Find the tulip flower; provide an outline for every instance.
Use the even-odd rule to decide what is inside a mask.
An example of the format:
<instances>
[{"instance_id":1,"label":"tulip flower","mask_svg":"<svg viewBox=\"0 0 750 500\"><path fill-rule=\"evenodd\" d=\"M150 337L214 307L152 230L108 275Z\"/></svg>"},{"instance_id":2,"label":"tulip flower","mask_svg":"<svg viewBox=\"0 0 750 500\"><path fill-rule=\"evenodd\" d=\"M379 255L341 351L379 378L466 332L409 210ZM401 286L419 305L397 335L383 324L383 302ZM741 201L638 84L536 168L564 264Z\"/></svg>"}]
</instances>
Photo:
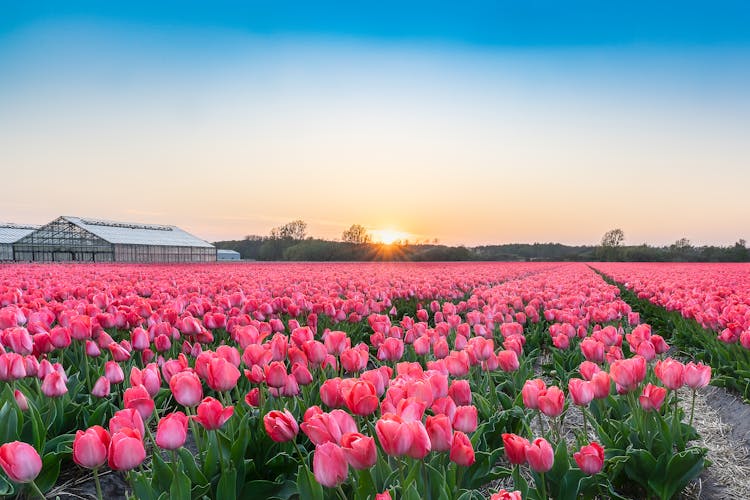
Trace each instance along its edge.
<instances>
[{"instance_id":1,"label":"tulip flower","mask_svg":"<svg viewBox=\"0 0 750 500\"><path fill-rule=\"evenodd\" d=\"M82 467L92 469L102 466L107 461L108 451L111 439L109 433L100 426L96 425L89 428L85 431L77 430L73 445L73 459L75 463Z\"/></svg>"},{"instance_id":2,"label":"tulip flower","mask_svg":"<svg viewBox=\"0 0 750 500\"><path fill-rule=\"evenodd\" d=\"M112 434L108 454L108 464L111 469L123 471L132 469L138 466L145 460L146 454L141 435L135 430L126 427Z\"/></svg>"},{"instance_id":3,"label":"tulip flower","mask_svg":"<svg viewBox=\"0 0 750 500\"><path fill-rule=\"evenodd\" d=\"M433 451L442 452L450 450L453 438L453 429L451 420L447 415L441 414L427 417L425 426L431 443L431 448Z\"/></svg>"},{"instance_id":4,"label":"tulip flower","mask_svg":"<svg viewBox=\"0 0 750 500\"><path fill-rule=\"evenodd\" d=\"M140 385L126 389L123 396L123 403L126 409L136 409L139 413L144 421L148 420L154 411L155 403L144 386Z\"/></svg>"},{"instance_id":5,"label":"tulip flower","mask_svg":"<svg viewBox=\"0 0 750 500\"><path fill-rule=\"evenodd\" d=\"M16 389L14 392L14 398L18 406L21 411L27 411L29 407L28 402L24 394L20 390Z\"/></svg>"},{"instance_id":6,"label":"tulip flower","mask_svg":"<svg viewBox=\"0 0 750 500\"><path fill-rule=\"evenodd\" d=\"M347 461L352 468L360 470L368 469L375 464L377 457L377 453L374 438L357 433L346 433L341 438L341 446Z\"/></svg>"},{"instance_id":7,"label":"tulip flower","mask_svg":"<svg viewBox=\"0 0 750 500\"><path fill-rule=\"evenodd\" d=\"M125 376L123 371L121 367L117 362L113 361L107 361L105 364L105 377L109 380L111 384L118 384L124 381Z\"/></svg>"},{"instance_id":8,"label":"tulip flower","mask_svg":"<svg viewBox=\"0 0 750 500\"><path fill-rule=\"evenodd\" d=\"M13 441L0 446L0 466L11 480L17 483L30 483L37 477L41 470L42 466L42 461L37 451L29 444L17 441Z\"/></svg>"},{"instance_id":9,"label":"tulip flower","mask_svg":"<svg viewBox=\"0 0 750 500\"><path fill-rule=\"evenodd\" d=\"M575 405L580 406L586 406L593 400L594 396L593 388L590 382L575 378L570 378L568 387L570 395Z\"/></svg>"},{"instance_id":10,"label":"tulip flower","mask_svg":"<svg viewBox=\"0 0 750 500\"><path fill-rule=\"evenodd\" d=\"M410 447L406 451L406 455L412 458L422 460L431 450L431 444L429 436L423 423L419 420L405 422L404 424L409 434Z\"/></svg>"},{"instance_id":11,"label":"tulip flower","mask_svg":"<svg viewBox=\"0 0 750 500\"><path fill-rule=\"evenodd\" d=\"M476 406L458 406L454 415L452 423L454 430L466 433L470 433L476 430L478 423L478 412Z\"/></svg>"},{"instance_id":12,"label":"tulip flower","mask_svg":"<svg viewBox=\"0 0 750 500\"><path fill-rule=\"evenodd\" d=\"M385 413L376 423L376 432L380 445L385 453L392 456L404 456L412 445L413 434L406 423L398 415L390 413Z\"/></svg>"},{"instance_id":13,"label":"tulip flower","mask_svg":"<svg viewBox=\"0 0 750 500\"><path fill-rule=\"evenodd\" d=\"M537 438L534 442L526 446L525 451L526 458L532 470L539 473L543 473L548 472L552 468L554 460L554 451L549 442L542 438Z\"/></svg>"},{"instance_id":14,"label":"tulip flower","mask_svg":"<svg viewBox=\"0 0 750 500\"><path fill-rule=\"evenodd\" d=\"M183 413L178 411L169 414L161 418L158 423L155 441L158 446L163 449L172 450L178 449L184 445L187 435L188 417Z\"/></svg>"},{"instance_id":15,"label":"tulip flower","mask_svg":"<svg viewBox=\"0 0 750 500\"><path fill-rule=\"evenodd\" d=\"M361 416L366 416L371 414L377 409L379 401L376 394L376 390L373 384L364 380L359 380L352 386L350 391L346 395L345 402L350 411L356 415Z\"/></svg>"},{"instance_id":16,"label":"tulip flower","mask_svg":"<svg viewBox=\"0 0 750 500\"><path fill-rule=\"evenodd\" d=\"M224 392L230 390L236 386L240 373L238 369L235 365L223 358L216 356L209 361L206 379L209 387L218 392Z\"/></svg>"},{"instance_id":17,"label":"tulip flower","mask_svg":"<svg viewBox=\"0 0 750 500\"><path fill-rule=\"evenodd\" d=\"M642 393L639 397L639 401L642 408L646 411L659 410L665 399L667 392L666 388L659 387L649 383L644 388Z\"/></svg>"},{"instance_id":18,"label":"tulip flower","mask_svg":"<svg viewBox=\"0 0 750 500\"><path fill-rule=\"evenodd\" d=\"M610 376L625 392L629 392L633 390L644 380L646 372L646 360L642 357L636 356L632 358L614 361L610 366Z\"/></svg>"},{"instance_id":19,"label":"tulip flower","mask_svg":"<svg viewBox=\"0 0 750 500\"><path fill-rule=\"evenodd\" d=\"M470 405L472 400L472 395L470 386L468 380L454 380L451 384L448 390L448 394L458 406L463 406Z\"/></svg>"},{"instance_id":20,"label":"tulip flower","mask_svg":"<svg viewBox=\"0 0 750 500\"><path fill-rule=\"evenodd\" d=\"M535 379L531 380L526 380L522 389L522 397L525 406L530 409L538 409L538 398L540 392L546 390L546 385L542 379Z\"/></svg>"},{"instance_id":21,"label":"tulip flower","mask_svg":"<svg viewBox=\"0 0 750 500\"><path fill-rule=\"evenodd\" d=\"M142 437L145 433L145 428L143 420L137 410L133 409L124 409L116 412L109 422L109 431L111 435L125 428L130 428L136 430Z\"/></svg>"},{"instance_id":22,"label":"tulip flower","mask_svg":"<svg viewBox=\"0 0 750 500\"><path fill-rule=\"evenodd\" d=\"M520 363L518 357L518 353L514 350L510 349L506 349L501 351L497 353L497 360L500 367L502 371L507 372L512 372L516 371L520 367Z\"/></svg>"},{"instance_id":23,"label":"tulip flower","mask_svg":"<svg viewBox=\"0 0 750 500\"><path fill-rule=\"evenodd\" d=\"M500 491L491 495L490 500L522 500L521 492L517 490L510 492L502 488Z\"/></svg>"},{"instance_id":24,"label":"tulip flower","mask_svg":"<svg viewBox=\"0 0 750 500\"><path fill-rule=\"evenodd\" d=\"M468 467L475 463L475 455L472 443L471 442L466 434L460 431L456 431L453 436L449 457L451 461L460 466Z\"/></svg>"},{"instance_id":25,"label":"tulip flower","mask_svg":"<svg viewBox=\"0 0 750 500\"><path fill-rule=\"evenodd\" d=\"M217 399L210 397L206 397L198 406L196 411L197 415L191 417L196 421L200 423L206 430L213 430L221 428L234 413L234 406L225 407Z\"/></svg>"},{"instance_id":26,"label":"tulip flower","mask_svg":"<svg viewBox=\"0 0 750 500\"><path fill-rule=\"evenodd\" d=\"M330 488L334 488L346 480L348 473L348 464L344 452L341 447L331 442L327 442L316 446L313 458L313 470L316 480L322 485Z\"/></svg>"},{"instance_id":27,"label":"tulip flower","mask_svg":"<svg viewBox=\"0 0 750 500\"><path fill-rule=\"evenodd\" d=\"M538 395L538 400L539 410L546 415L550 417L557 417L562 413L564 405L564 394L557 386L550 386L548 389L540 391Z\"/></svg>"},{"instance_id":28,"label":"tulip flower","mask_svg":"<svg viewBox=\"0 0 750 500\"><path fill-rule=\"evenodd\" d=\"M58 372L54 371L45 376L41 388L44 395L48 397L60 397L68 392L64 376Z\"/></svg>"},{"instance_id":29,"label":"tulip flower","mask_svg":"<svg viewBox=\"0 0 750 500\"><path fill-rule=\"evenodd\" d=\"M320 397L324 404L332 408L340 408L344 403L341 391L341 379L337 377L338 378L329 379L324 382L323 383L320 388Z\"/></svg>"},{"instance_id":30,"label":"tulip flower","mask_svg":"<svg viewBox=\"0 0 750 500\"><path fill-rule=\"evenodd\" d=\"M27 376L27 372L25 362L23 357L16 353L2 353L0 356L0 381L12 381L21 379Z\"/></svg>"},{"instance_id":31,"label":"tulip flower","mask_svg":"<svg viewBox=\"0 0 750 500\"><path fill-rule=\"evenodd\" d=\"M273 441L280 442L292 441L298 433L299 427L293 415L286 409L283 412L276 410L269 412L264 416L263 421L266 432Z\"/></svg>"},{"instance_id":32,"label":"tulip flower","mask_svg":"<svg viewBox=\"0 0 750 500\"><path fill-rule=\"evenodd\" d=\"M504 433L502 436L506 458L513 464L518 465L522 464L527 461L526 456L526 449L529 444L528 440L514 434Z\"/></svg>"},{"instance_id":33,"label":"tulip flower","mask_svg":"<svg viewBox=\"0 0 750 500\"><path fill-rule=\"evenodd\" d=\"M95 383L91 391L91 394L96 397L101 398L109 396L111 387L110 382L105 376L100 376Z\"/></svg>"},{"instance_id":34,"label":"tulip flower","mask_svg":"<svg viewBox=\"0 0 750 500\"><path fill-rule=\"evenodd\" d=\"M192 407L197 405L203 398L203 390L201 382L198 376L192 371L182 371L173 375L169 381L170 389L176 401L180 404L186 407Z\"/></svg>"},{"instance_id":35,"label":"tulip flower","mask_svg":"<svg viewBox=\"0 0 750 500\"><path fill-rule=\"evenodd\" d=\"M709 384L711 377L711 366L705 365L701 363L695 363L691 361L684 368L684 375L683 373L684 384L694 390L707 386Z\"/></svg>"},{"instance_id":36,"label":"tulip flower","mask_svg":"<svg viewBox=\"0 0 750 500\"><path fill-rule=\"evenodd\" d=\"M604 461L604 450L597 442L591 442L591 443L580 448L578 452L574 453L573 457L581 471L588 475L592 475L601 471Z\"/></svg>"}]
</instances>

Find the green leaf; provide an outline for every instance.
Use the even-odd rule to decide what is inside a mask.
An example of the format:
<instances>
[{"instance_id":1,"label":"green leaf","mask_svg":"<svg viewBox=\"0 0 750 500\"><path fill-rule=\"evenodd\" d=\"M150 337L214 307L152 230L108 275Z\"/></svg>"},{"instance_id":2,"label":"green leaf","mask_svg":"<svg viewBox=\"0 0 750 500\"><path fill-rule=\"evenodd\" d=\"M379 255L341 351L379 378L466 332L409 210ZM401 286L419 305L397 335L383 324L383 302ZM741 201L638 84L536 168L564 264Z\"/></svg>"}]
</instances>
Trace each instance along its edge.
<instances>
[{"instance_id":1,"label":"green leaf","mask_svg":"<svg viewBox=\"0 0 750 500\"><path fill-rule=\"evenodd\" d=\"M197 466L193 455L187 448L181 447L178 452L185 471L193 484L202 485L208 484L208 481L205 476Z\"/></svg>"},{"instance_id":2,"label":"green leaf","mask_svg":"<svg viewBox=\"0 0 750 500\"><path fill-rule=\"evenodd\" d=\"M182 470L178 470L174 478L169 491L170 499L183 500L190 500L191 496L191 484L189 479ZM232 496L224 498L236 498L236 496ZM221 492L221 481L219 484Z\"/></svg>"},{"instance_id":3,"label":"green leaf","mask_svg":"<svg viewBox=\"0 0 750 500\"><path fill-rule=\"evenodd\" d=\"M8 497L14 494L15 490L14 484L7 480L4 475L0 475L0 494L4 497Z\"/></svg>"},{"instance_id":4,"label":"green leaf","mask_svg":"<svg viewBox=\"0 0 750 500\"><path fill-rule=\"evenodd\" d=\"M420 494L417 490L416 484L412 481L407 488L402 490L402 494L400 498L404 500L423 500Z\"/></svg>"},{"instance_id":5,"label":"green leaf","mask_svg":"<svg viewBox=\"0 0 750 500\"><path fill-rule=\"evenodd\" d=\"M239 497L256 498L287 500L292 496L297 493L297 488L295 483L289 480L283 481L254 480L244 483L243 490L247 494L243 495Z\"/></svg>"},{"instance_id":6,"label":"green leaf","mask_svg":"<svg viewBox=\"0 0 750 500\"><path fill-rule=\"evenodd\" d=\"M310 470L306 467L301 465L298 470L297 481L297 488L300 499L307 500L323 500L324 497L323 492L323 487L319 484Z\"/></svg>"},{"instance_id":7,"label":"green leaf","mask_svg":"<svg viewBox=\"0 0 750 500\"><path fill-rule=\"evenodd\" d=\"M648 482L653 485L659 485L655 489L660 492L661 499L669 499L684 488L692 479L698 476L704 467L704 457L708 450L701 448L691 448L672 456L667 465L665 476Z\"/></svg>"},{"instance_id":8,"label":"green leaf","mask_svg":"<svg viewBox=\"0 0 750 500\"><path fill-rule=\"evenodd\" d=\"M369 469L358 471L356 483L355 481L354 485L355 500L368 500L371 495L378 492L375 486L372 475Z\"/></svg>"},{"instance_id":9,"label":"green leaf","mask_svg":"<svg viewBox=\"0 0 750 500\"><path fill-rule=\"evenodd\" d=\"M151 487L149 482L145 474L137 473L131 471L131 481L136 498L140 500L155 500L157 496Z\"/></svg>"},{"instance_id":10,"label":"green leaf","mask_svg":"<svg viewBox=\"0 0 750 500\"><path fill-rule=\"evenodd\" d=\"M152 470L153 472L151 482L151 487L158 491L171 491L171 485L174 481L172 468L166 464L159 451L156 449L152 455Z\"/></svg>"},{"instance_id":11,"label":"green leaf","mask_svg":"<svg viewBox=\"0 0 750 500\"><path fill-rule=\"evenodd\" d=\"M60 463L63 457L63 454L49 453L44 456L42 462L42 469L35 481L36 484L43 493L54 486L59 475L60 469Z\"/></svg>"},{"instance_id":12,"label":"green leaf","mask_svg":"<svg viewBox=\"0 0 750 500\"><path fill-rule=\"evenodd\" d=\"M230 466L229 470L225 469L222 473L217 488L217 498L223 498L232 499L237 498L236 491L236 469Z\"/></svg>"}]
</instances>

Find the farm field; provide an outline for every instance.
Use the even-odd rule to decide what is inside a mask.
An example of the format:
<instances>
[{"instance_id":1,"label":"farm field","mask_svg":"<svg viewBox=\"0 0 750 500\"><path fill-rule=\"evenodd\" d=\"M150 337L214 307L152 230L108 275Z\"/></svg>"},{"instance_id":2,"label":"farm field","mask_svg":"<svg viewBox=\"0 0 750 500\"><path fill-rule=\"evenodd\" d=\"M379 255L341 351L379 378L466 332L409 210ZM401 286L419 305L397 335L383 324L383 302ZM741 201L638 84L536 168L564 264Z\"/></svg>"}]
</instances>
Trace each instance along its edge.
<instances>
[{"instance_id":1,"label":"farm field","mask_svg":"<svg viewBox=\"0 0 750 500\"><path fill-rule=\"evenodd\" d=\"M0 265L0 422L0 496L63 497L354 499L595 498L741 498L747 491L716 474L708 462L731 463L740 484L748 458L717 437L707 421L706 388L710 382L746 398L750 369L745 339L750 333L750 266L550 263L456 263L260 264L173 265Z\"/></svg>"}]
</instances>

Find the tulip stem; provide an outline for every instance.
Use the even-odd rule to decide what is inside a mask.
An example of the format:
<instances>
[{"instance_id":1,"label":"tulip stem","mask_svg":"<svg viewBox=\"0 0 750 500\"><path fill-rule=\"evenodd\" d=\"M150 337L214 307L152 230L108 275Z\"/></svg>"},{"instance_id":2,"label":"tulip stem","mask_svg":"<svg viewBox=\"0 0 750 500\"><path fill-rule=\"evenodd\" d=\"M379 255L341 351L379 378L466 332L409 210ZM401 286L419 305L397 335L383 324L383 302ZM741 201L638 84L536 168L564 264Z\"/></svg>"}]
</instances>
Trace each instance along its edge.
<instances>
[{"instance_id":1,"label":"tulip stem","mask_svg":"<svg viewBox=\"0 0 750 500\"><path fill-rule=\"evenodd\" d=\"M97 499L99 500L103 500L103 498L100 481L98 474L98 467L94 467L93 472L94 479L97 495Z\"/></svg>"},{"instance_id":2,"label":"tulip stem","mask_svg":"<svg viewBox=\"0 0 750 500\"><path fill-rule=\"evenodd\" d=\"M583 420L584 434L584 441L587 442L588 440L588 430L587 419L586 410L584 406L582 409Z\"/></svg>"},{"instance_id":3,"label":"tulip stem","mask_svg":"<svg viewBox=\"0 0 750 500\"><path fill-rule=\"evenodd\" d=\"M545 473L540 473L540 480L541 498L545 500L549 499L548 498L546 486Z\"/></svg>"},{"instance_id":4,"label":"tulip stem","mask_svg":"<svg viewBox=\"0 0 750 500\"><path fill-rule=\"evenodd\" d=\"M341 486L341 484L340 484L338 485L337 486L337 492L341 498L343 500L347 500L347 498Z\"/></svg>"},{"instance_id":5,"label":"tulip stem","mask_svg":"<svg viewBox=\"0 0 750 500\"><path fill-rule=\"evenodd\" d=\"M298 444L294 441L291 442L291 443L295 449L299 458L301 466L302 465L307 466L306 462L299 448Z\"/></svg>"},{"instance_id":6,"label":"tulip stem","mask_svg":"<svg viewBox=\"0 0 750 500\"><path fill-rule=\"evenodd\" d=\"M34 481L32 481L29 483L32 489L41 499L45 499L46 497L38 487Z\"/></svg>"},{"instance_id":7,"label":"tulip stem","mask_svg":"<svg viewBox=\"0 0 750 500\"><path fill-rule=\"evenodd\" d=\"M689 424L692 428L693 423L696 394L696 390L694 389L693 388L692 395L691 413L690 416Z\"/></svg>"}]
</instances>

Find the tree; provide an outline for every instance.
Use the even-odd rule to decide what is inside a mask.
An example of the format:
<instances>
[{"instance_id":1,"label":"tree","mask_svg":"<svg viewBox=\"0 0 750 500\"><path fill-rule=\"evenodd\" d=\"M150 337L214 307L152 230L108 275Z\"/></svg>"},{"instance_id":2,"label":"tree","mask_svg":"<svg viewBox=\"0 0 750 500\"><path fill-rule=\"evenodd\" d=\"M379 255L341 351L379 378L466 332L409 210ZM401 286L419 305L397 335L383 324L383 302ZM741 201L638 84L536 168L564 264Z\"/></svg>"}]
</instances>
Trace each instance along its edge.
<instances>
[{"instance_id":1,"label":"tree","mask_svg":"<svg viewBox=\"0 0 750 500\"><path fill-rule=\"evenodd\" d=\"M622 245L624 238L624 233L621 229L617 228L606 232L602 238L600 247L597 252L600 258L607 261L620 260L622 256Z\"/></svg>"},{"instance_id":2,"label":"tree","mask_svg":"<svg viewBox=\"0 0 750 500\"><path fill-rule=\"evenodd\" d=\"M347 243L362 244L368 243L371 241L371 237L364 226L358 224L354 224L348 229L342 232L342 241Z\"/></svg>"},{"instance_id":3,"label":"tree","mask_svg":"<svg viewBox=\"0 0 750 500\"><path fill-rule=\"evenodd\" d=\"M307 223L302 220L296 220L272 229L270 235L271 239L304 240L306 235Z\"/></svg>"},{"instance_id":4,"label":"tree","mask_svg":"<svg viewBox=\"0 0 750 500\"><path fill-rule=\"evenodd\" d=\"M607 231L602 238L601 243L601 247L617 247L621 246L624 240L624 232L618 228Z\"/></svg>"}]
</instances>

